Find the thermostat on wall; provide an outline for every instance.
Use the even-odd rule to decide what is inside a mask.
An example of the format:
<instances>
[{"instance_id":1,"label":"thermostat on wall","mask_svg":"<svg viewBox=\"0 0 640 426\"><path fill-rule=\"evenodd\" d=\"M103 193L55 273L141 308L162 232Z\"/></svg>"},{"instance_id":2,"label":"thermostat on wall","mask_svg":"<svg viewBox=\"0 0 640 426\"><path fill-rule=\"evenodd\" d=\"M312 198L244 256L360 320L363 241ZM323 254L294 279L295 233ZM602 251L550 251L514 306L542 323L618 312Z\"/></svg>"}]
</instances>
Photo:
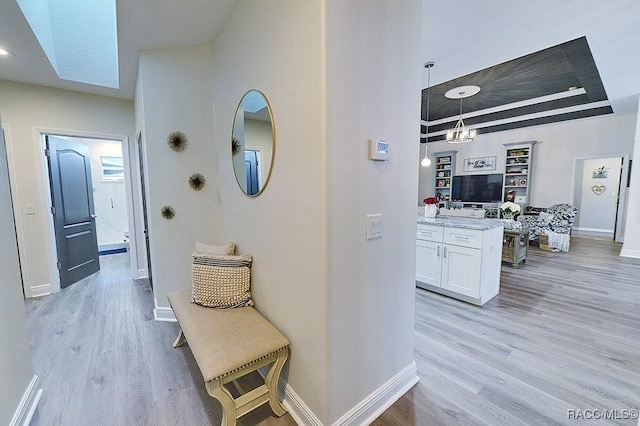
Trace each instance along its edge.
<instances>
[{"instance_id":1,"label":"thermostat on wall","mask_svg":"<svg viewBox=\"0 0 640 426\"><path fill-rule=\"evenodd\" d=\"M371 160L380 161L386 161L390 159L390 147L389 143L384 140L373 140L369 139L369 151Z\"/></svg>"}]
</instances>

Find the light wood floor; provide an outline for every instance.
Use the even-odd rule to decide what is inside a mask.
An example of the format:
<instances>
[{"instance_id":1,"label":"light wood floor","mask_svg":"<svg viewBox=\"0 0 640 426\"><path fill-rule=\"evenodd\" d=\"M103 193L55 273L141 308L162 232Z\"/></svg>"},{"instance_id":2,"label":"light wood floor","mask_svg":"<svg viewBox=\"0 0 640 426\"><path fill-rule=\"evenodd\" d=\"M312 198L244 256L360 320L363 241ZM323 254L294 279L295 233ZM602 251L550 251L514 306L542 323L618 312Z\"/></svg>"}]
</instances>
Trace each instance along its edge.
<instances>
[{"instance_id":1,"label":"light wood floor","mask_svg":"<svg viewBox=\"0 0 640 426\"><path fill-rule=\"evenodd\" d=\"M620 246L609 241L573 236L570 253L550 253L531 247L527 264L516 270L504 264L500 294L481 308L419 289L416 293L415 354L420 382L379 418L373 425L463 425L624 424L637 425L635 420L603 422L566 419L568 409L640 409L640 260L618 257ZM26 302L36 374L41 377L44 393L32 425L219 425L220 407L204 390L202 379L188 347L171 348L178 329L175 323L155 322L152 317L153 299L147 283L131 281L126 254L102 257L103 271L57 294ZM295 425L290 415L275 419L267 406L240 419L240 425ZM251 386L258 378L254 377L243 384Z\"/></svg>"},{"instance_id":2,"label":"light wood floor","mask_svg":"<svg viewBox=\"0 0 640 426\"><path fill-rule=\"evenodd\" d=\"M168 425L195 426L220 424L221 409L218 403L206 393L202 377L187 344L179 348L171 347L179 331L177 323L159 322L153 320L153 296L147 281L132 281L127 253L100 257L102 271L54 295L26 301L27 317L36 374L41 378L44 392L31 425L89 426ZM296 425L289 413L281 418L274 417L267 404L241 418L238 425ZM258 376L240 382L250 388L257 384Z\"/></svg>"},{"instance_id":3,"label":"light wood floor","mask_svg":"<svg viewBox=\"0 0 640 426\"><path fill-rule=\"evenodd\" d=\"M478 425L637 424L637 420L591 421L567 419L569 409L640 409L640 259L619 258L620 245L608 241L572 236L570 253L554 253L531 247L526 265L516 270L503 263L500 294L483 307L478 307L422 290L417 290L415 333L415 354L420 382L377 420L374 425Z\"/></svg>"}]
</instances>

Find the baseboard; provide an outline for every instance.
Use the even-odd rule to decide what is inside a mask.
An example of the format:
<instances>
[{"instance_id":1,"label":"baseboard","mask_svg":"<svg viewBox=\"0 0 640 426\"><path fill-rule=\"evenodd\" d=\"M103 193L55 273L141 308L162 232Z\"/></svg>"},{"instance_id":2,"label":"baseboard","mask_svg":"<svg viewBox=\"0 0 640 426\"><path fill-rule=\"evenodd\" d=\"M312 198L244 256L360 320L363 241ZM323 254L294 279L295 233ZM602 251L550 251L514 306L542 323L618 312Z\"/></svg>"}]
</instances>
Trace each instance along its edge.
<instances>
[{"instance_id":1,"label":"baseboard","mask_svg":"<svg viewBox=\"0 0 640 426\"><path fill-rule=\"evenodd\" d=\"M156 307L154 310L154 319L157 321L173 322L177 322L177 320L171 308L167 307Z\"/></svg>"},{"instance_id":2,"label":"baseboard","mask_svg":"<svg viewBox=\"0 0 640 426\"><path fill-rule=\"evenodd\" d=\"M34 286L31 287L31 298L41 297L43 296L50 295L51 293L51 285L48 283L40 285Z\"/></svg>"},{"instance_id":3,"label":"baseboard","mask_svg":"<svg viewBox=\"0 0 640 426\"><path fill-rule=\"evenodd\" d=\"M146 269L139 269L138 271L137 269L137 274L135 279L144 279L148 278Z\"/></svg>"},{"instance_id":4,"label":"baseboard","mask_svg":"<svg viewBox=\"0 0 640 426\"><path fill-rule=\"evenodd\" d=\"M37 407L43 391L37 387L39 381L38 376L34 375L32 379L24 393L11 421L10 421L9 426L27 426L29 425Z\"/></svg>"},{"instance_id":5,"label":"baseboard","mask_svg":"<svg viewBox=\"0 0 640 426\"><path fill-rule=\"evenodd\" d=\"M635 250L622 248L620 254L621 257L640 258L640 250Z\"/></svg>"},{"instance_id":6,"label":"baseboard","mask_svg":"<svg viewBox=\"0 0 640 426\"><path fill-rule=\"evenodd\" d=\"M412 363L401 371L335 422L333 426L370 424L399 399L419 381L416 362ZM280 395L285 394L282 403L297 424L311 426L323 426L321 421L297 394L289 384L281 380L278 387ZM264 379L267 371L267 366L258 370Z\"/></svg>"},{"instance_id":7,"label":"baseboard","mask_svg":"<svg viewBox=\"0 0 640 426\"><path fill-rule=\"evenodd\" d=\"M610 229L591 228L583 227L574 227L571 232L576 235L594 236L613 237L614 232Z\"/></svg>"},{"instance_id":8,"label":"baseboard","mask_svg":"<svg viewBox=\"0 0 640 426\"><path fill-rule=\"evenodd\" d=\"M417 374L417 364L413 362L380 387L336 421L332 426L361 425L370 424L401 397L419 381Z\"/></svg>"},{"instance_id":9,"label":"baseboard","mask_svg":"<svg viewBox=\"0 0 640 426\"><path fill-rule=\"evenodd\" d=\"M321 421L296 393L288 383L283 386L281 381L279 384L280 393L284 393L284 397L282 403L288 411L291 416L298 425L317 426L321 426L323 425Z\"/></svg>"}]
</instances>

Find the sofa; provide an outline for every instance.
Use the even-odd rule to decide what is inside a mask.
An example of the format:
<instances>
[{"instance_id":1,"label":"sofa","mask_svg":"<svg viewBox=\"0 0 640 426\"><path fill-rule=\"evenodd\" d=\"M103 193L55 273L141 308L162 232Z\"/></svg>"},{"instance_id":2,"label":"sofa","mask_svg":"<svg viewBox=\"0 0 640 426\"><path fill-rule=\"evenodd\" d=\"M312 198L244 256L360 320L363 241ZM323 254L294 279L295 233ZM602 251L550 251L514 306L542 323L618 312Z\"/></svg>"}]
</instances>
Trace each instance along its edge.
<instances>
[{"instance_id":1,"label":"sofa","mask_svg":"<svg viewBox=\"0 0 640 426\"><path fill-rule=\"evenodd\" d=\"M541 233L546 231L558 234L570 234L577 214L577 208L569 204L556 204L543 210L537 215L522 215L518 217L519 221L529 228L529 241L537 241Z\"/></svg>"}]
</instances>

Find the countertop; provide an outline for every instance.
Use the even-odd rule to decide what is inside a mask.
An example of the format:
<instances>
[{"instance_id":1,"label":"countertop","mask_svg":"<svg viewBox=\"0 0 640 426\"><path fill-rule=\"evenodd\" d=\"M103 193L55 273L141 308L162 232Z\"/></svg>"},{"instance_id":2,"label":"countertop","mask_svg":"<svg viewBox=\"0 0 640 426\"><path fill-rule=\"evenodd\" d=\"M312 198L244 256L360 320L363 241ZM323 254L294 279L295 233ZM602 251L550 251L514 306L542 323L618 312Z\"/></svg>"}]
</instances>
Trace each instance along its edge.
<instances>
[{"instance_id":1,"label":"countertop","mask_svg":"<svg viewBox=\"0 0 640 426\"><path fill-rule=\"evenodd\" d=\"M417 222L419 224L435 226L445 226L459 228L481 230L486 230L501 227L503 227L503 221L499 219L476 218L468 217L445 216L433 218L426 218L422 215L418 215Z\"/></svg>"}]
</instances>

